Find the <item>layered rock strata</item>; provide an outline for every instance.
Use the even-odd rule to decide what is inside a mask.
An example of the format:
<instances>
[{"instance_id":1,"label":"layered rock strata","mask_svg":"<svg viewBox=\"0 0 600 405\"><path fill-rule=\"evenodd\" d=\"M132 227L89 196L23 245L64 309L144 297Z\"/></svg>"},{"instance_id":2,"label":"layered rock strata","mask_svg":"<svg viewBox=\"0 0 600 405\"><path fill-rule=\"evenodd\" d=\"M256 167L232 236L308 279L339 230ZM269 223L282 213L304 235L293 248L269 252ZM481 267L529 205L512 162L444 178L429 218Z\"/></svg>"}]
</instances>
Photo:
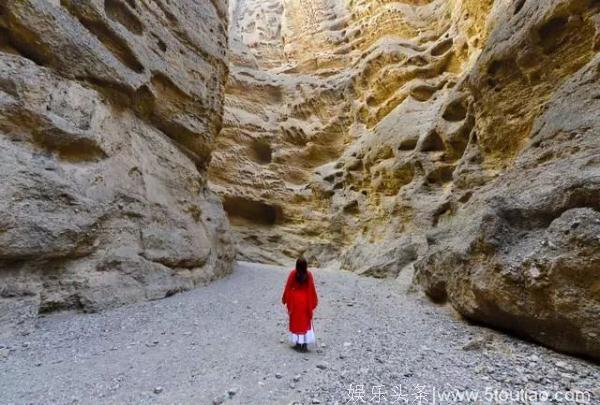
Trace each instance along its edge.
<instances>
[{"instance_id":1,"label":"layered rock strata","mask_svg":"<svg viewBox=\"0 0 600 405\"><path fill-rule=\"evenodd\" d=\"M0 302L3 316L15 315L6 309L26 303L29 312L73 308L90 311L140 300L161 298L230 272L234 254L221 201L207 188L206 170L214 140L221 126L224 84L226 79L227 1L103 0L5 0L0 3Z\"/></svg>"}]
</instances>

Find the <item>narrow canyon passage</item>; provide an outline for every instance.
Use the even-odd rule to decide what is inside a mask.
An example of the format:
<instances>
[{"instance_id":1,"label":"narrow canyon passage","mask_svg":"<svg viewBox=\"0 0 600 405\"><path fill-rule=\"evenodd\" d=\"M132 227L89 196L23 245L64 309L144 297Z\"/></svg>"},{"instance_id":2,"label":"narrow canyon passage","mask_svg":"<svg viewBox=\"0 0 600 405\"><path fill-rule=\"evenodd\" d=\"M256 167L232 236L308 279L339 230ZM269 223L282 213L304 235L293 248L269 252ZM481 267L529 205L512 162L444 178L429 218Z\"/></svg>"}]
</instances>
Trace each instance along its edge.
<instances>
[{"instance_id":1,"label":"narrow canyon passage","mask_svg":"<svg viewBox=\"0 0 600 405\"><path fill-rule=\"evenodd\" d=\"M468 0L230 0L228 40L229 74L224 88L223 125L215 141L208 172L209 187L223 199L239 259L280 265L302 254L319 267L331 264L358 274L394 279L414 270L414 283L436 302L448 302L465 317L504 330L511 330L558 350L600 358L600 163L600 85L600 2L589 0L516 1Z\"/></svg>"},{"instance_id":2,"label":"narrow canyon passage","mask_svg":"<svg viewBox=\"0 0 600 405\"><path fill-rule=\"evenodd\" d=\"M600 51L600 0L0 0L0 404L197 404L348 403L350 388L363 387L367 403L378 386L391 396L400 386L405 399L444 403L432 393L513 394L524 388L574 401L566 393L584 393L600 404ZM314 319L320 345L308 354L296 354L285 341L287 318L279 301L287 269L254 263L282 265L304 256L315 270L321 304ZM507 402L487 396L480 403ZM498 331L513 332L534 343Z\"/></svg>"},{"instance_id":3,"label":"narrow canyon passage","mask_svg":"<svg viewBox=\"0 0 600 405\"><path fill-rule=\"evenodd\" d=\"M555 393L586 391L598 398L600 371L597 366L460 320L448 307L439 308L416 294L407 294L402 284L362 277L336 270L314 270L320 301L314 320L319 346L306 354L295 353L284 340L287 319L279 300L288 269L240 262L231 275L210 285L157 301L145 302L95 314L60 313L47 315L30 324L25 323L11 335L3 335L0 341L0 404L44 403L171 404L187 403L268 404L311 403L331 404L352 402L353 388L364 386L366 403L377 403L372 392L388 392L378 403L406 403L394 395L402 393L411 404L423 392L422 404L432 403L433 387L438 394L468 391L481 395L481 402L493 403L482 396L524 390Z\"/></svg>"}]
</instances>

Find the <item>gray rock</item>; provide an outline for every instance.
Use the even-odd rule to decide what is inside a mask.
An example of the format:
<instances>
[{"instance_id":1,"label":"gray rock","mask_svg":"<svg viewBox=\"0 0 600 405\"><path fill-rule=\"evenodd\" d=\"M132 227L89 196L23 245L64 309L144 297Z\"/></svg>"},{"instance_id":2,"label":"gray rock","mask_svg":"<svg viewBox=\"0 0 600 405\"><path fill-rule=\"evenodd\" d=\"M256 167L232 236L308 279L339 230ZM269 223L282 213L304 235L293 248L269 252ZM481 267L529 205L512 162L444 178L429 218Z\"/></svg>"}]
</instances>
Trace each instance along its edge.
<instances>
[{"instance_id":1,"label":"gray rock","mask_svg":"<svg viewBox=\"0 0 600 405\"><path fill-rule=\"evenodd\" d=\"M226 78L225 51L226 33L220 28L226 16L207 11L206 5L188 0L164 6L171 19L163 19L147 8L132 9L121 1L5 1L2 5L3 44L0 59L0 81L3 89L0 107L0 182L3 186L0 198L0 251L2 295L16 301L35 296L40 313L62 309L79 309L90 312L142 300L161 298L230 273L235 254L222 205L205 186L210 149L221 122L224 83ZM202 64L202 79L188 66ZM210 35L196 37L197 29L215 31ZM171 27L176 27L181 36L171 35ZM164 56L172 51L178 58ZM198 51L184 52L189 46Z\"/></svg>"},{"instance_id":2,"label":"gray rock","mask_svg":"<svg viewBox=\"0 0 600 405\"><path fill-rule=\"evenodd\" d=\"M330 365L326 362L322 361L316 364L316 368L321 369L319 370L324 370L328 368L329 366Z\"/></svg>"},{"instance_id":3,"label":"gray rock","mask_svg":"<svg viewBox=\"0 0 600 405\"><path fill-rule=\"evenodd\" d=\"M8 357L10 353L10 350L7 348L4 348L0 349L0 360L4 359Z\"/></svg>"},{"instance_id":4,"label":"gray rock","mask_svg":"<svg viewBox=\"0 0 600 405\"><path fill-rule=\"evenodd\" d=\"M215 397L212 401L212 404L215 405L219 405L224 403L229 397L230 396L226 394Z\"/></svg>"}]
</instances>

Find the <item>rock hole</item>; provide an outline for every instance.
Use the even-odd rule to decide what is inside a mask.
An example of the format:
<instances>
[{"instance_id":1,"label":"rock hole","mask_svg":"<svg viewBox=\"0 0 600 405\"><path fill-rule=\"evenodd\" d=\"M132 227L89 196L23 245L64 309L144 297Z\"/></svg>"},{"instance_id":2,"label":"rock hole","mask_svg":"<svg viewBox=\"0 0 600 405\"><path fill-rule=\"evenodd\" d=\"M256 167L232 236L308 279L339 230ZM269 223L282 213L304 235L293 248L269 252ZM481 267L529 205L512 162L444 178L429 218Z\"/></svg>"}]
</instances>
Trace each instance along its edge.
<instances>
[{"instance_id":1,"label":"rock hole","mask_svg":"<svg viewBox=\"0 0 600 405\"><path fill-rule=\"evenodd\" d=\"M417 86L412 89L411 88L410 94L412 97L419 101L423 102L429 100L434 95L437 90L435 87L424 85L420 86Z\"/></svg>"},{"instance_id":2,"label":"rock hole","mask_svg":"<svg viewBox=\"0 0 600 405\"><path fill-rule=\"evenodd\" d=\"M427 181L434 184L444 184L452 181L453 179L454 166L448 165L440 165L430 172L427 176Z\"/></svg>"},{"instance_id":3,"label":"rock hole","mask_svg":"<svg viewBox=\"0 0 600 405\"><path fill-rule=\"evenodd\" d=\"M552 18L538 29L540 44L543 49L544 53L548 54L551 53L558 48L564 39L567 33L567 28L568 18L560 16L562 17L558 17Z\"/></svg>"},{"instance_id":4,"label":"rock hole","mask_svg":"<svg viewBox=\"0 0 600 405\"><path fill-rule=\"evenodd\" d=\"M250 154L251 158L256 162L260 164L268 164L272 162L272 149L268 142L264 140L255 140L252 144Z\"/></svg>"},{"instance_id":5,"label":"rock hole","mask_svg":"<svg viewBox=\"0 0 600 405\"><path fill-rule=\"evenodd\" d=\"M225 210L232 224L237 225L251 223L271 226L281 222L283 215L281 207L247 199L242 197L225 197L223 204Z\"/></svg>"},{"instance_id":6,"label":"rock hole","mask_svg":"<svg viewBox=\"0 0 600 405\"><path fill-rule=\"evenodd\" d=\"M351 201L343 207L343 212L350 214L358 214L359 212L359 205L357 200L353 200Z\"/></svg>"},{"instance_id":7,"label":"rock hole","mask_svg":"<svg viewBox=\"0 0 600 405\"><path fill-rule=\"evenodd\" d=\"M436 45L432 48L431 53L432 56L440 56L446 53L450 50L453 45L453 40L451 39L447 39Z\"/></svg>"},{"instance_id":8,"label":"rock hole","mask_svg":"<svg viewBox=\"0 0 600 405\"><path fill-rule=\"evenodd\" d=\"M414 150L417 145L418 139L414 138L410 138L406 139L403 139L400 143L397 149L400 151L410 151Z\"/></svg>"},{"instance_id":9,"label":"rock hole","mask_svg":"<svg viewBox=\"0 0 600 405\"><path fill-rule=\"evenodd\" d=\"M137 16L132 13L125 4L121 3L120 0L105 0L104 6L106 14L110 19L119 23L134 34L139 35L143 34L144 26Z\"/></svg>"},{"instance_id":10,"label":"rock hole","mask_svg":"<svg viewBox=\"0 0 600 405\"><path fill-rule=\"evenodd\" d=\"M470 200L473 195L473 192L471 191L467 191L457 200L462 203L466 203Z\"/></svg>"},{"instance_id":11,"label":"rock hole","mask_svg":"<svg viewBox=\"0 0 600 405\"><path fill-rule=\"evenodd\" d=\"M467 109L464 105L462 100L455 100L448 105L442 116L446 121L455 122L463 121L466 117L467 113Z\"/></svg>"},{"instance_id":12,"label":"rock hole","mask_svg":"<svg viewBox=\"0 0 600 405\"><path fill-rule=\"evenodd\" d=\"M495 60L488 66L487 73L493 76L497 75L501 68L503 67L504 63L504 62L499 60Z\"/></svg>"},{"instance_id":13,"label":"rock hole","mask_svg":"<svg viewBox=\"0 0 600 405\"><path fill-rule=\"evenodd\" d=\"M330 174L328 175L323 177L323 180L330 183L334 183L332 182L336 179L335 178L334 174Z\"/></svg>"},{"instance_id":14,"label":"rock hole","mask_svg":"<svg viewBox=\"0 0 600 405\"><path fill-rule=\"evenodd\" d=\"M428 152L443 151L445 150L445 146L443 141L437 132L434 129L425 136L421 145L421 152Z\"/></svg>"},{"instance_id":15,"label":"rock hole","mask_svg":"<svg viewBox=\"0 0 600 405\"><path fill-rule=\"evenodd\" d=\"M33 139L36 143L51 153L56 153L58 157L62 160L74 163L95 162L105 159L107 155L96 140L79 137L75 134L66 133L59 130L49 129L43 132L37 132L33 134Z\"/></svg>"},{"instance_id":16,"label":"rock hole","mask_svg":"<svg viewBox=\"0 0 600 405\"><path fill-rule=\"evenodd\" d=\"M133 107L140 117L145 118L149 118L152 114L154 110L155 106L155 96L147 85L144 85L137 90L134 97L134 105Z\"/></svg>"},{"instance_id":17,"label":"rock hole","mask_svg":"<svg viewBox=\"0 0 600 405\"><path fill-rule=\"evenodd\" d=\"M526 1L527 0L517 0L516 5L515 3L514 15L518 14L520 12L524 5Z\"/></svg>"},{"instance_id":18,"label":"rock hole","mask_svg":"<svg viewBox=\"0 0 600 405\"><path fill-rule=\"evenodd\" d=\"M167 46L162 40L158 39L157 40L157 44L159 48L162 52L166 52L167 48Z\"/></svg>"},{"instance_id":19,"label":"rock hole","mask_svg":"<svg viewBox=\"0 0 600 405\"><path fill-rule=\"evenodd\" d=\"M453 211L453 207L451 203L450 202L446 202L439 206L433 214L433 224L432 222L433 227L437 227L440 221L443 217L448 217L452 215Z\"/></svg>"},{"instance_id":20,"label":"rock hole","mask_svg":"<svg viewBox=\"0 0 600 405\"><path fill-rule=\"evenodd\" d=\"M31 61L40 66L49 66L49 61L47 56L30 46L29 40L17 37L16 39L11 37L10 31L4 28L0 27L0 51L21 56L22 57Z\"/></svg>"}]
</instances>

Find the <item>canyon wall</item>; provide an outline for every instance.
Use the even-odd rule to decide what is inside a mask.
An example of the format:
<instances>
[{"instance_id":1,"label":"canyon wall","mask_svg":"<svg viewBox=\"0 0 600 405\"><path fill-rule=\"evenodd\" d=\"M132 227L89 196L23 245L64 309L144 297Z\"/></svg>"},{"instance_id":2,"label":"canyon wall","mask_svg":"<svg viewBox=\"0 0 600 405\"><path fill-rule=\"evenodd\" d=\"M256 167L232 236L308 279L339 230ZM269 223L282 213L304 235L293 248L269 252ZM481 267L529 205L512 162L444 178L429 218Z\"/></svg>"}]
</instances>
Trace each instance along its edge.
<instances>
[{"instance_id":1,"label":"canyon wall","mask_svg":"<svg viewBox=\"0 0 600 405\"><path fill-rule=\"evenodd\" d=\"M434 214L445 202L444 190L450 187L448 179L467 145L471 122L459 116L464 108L456 87L484 44L487 36L486 21L493 2L443 1L391 2L323 0L317 1L263 1L239 0L230 2L230 77L226 87L224 126L209 168L209 179L222 197L239 240L241 258L280 262L307 250L322 262L338 257L350 246L371 250L367 245L386 241L386 250L394 249L399 235L419 231L401 243L412 246L411 258L424 243L423 231L432 226ZM448 152L442 143L444 135L450 136ZM441 122L445 109L455 115ZM360 272L378 272L364 268ZM356 267L360 261L350 260Z\"/></svg>"},{"instance_id":2,"label":"canyon wall","mask_svg":"<svg viewBox=\"0 0 600 405\"><path fill-rule=\"evenodd\" d=\"M377 277L412 279L436 302L449 302L465 317L538 340L557 349L600 358L600 55L600 3L596 0L501 1L435 0L373 1L367 0L239 0L230 2L230 77L226 86L224 122L209 169L211 188L221 195L235 233L241 257L252 261L283 263L301 253L321 265L338 261L344 269Z\"/></svg>"},{"instance_id":3,"label":"canyon wall","mask_svg":"<svg viewBox=\"0 0 600 405\"><path fill-rule=\"evenodd\" d=\"M165 297L228 273L235 255L221 201L207 188L207 167L214 140L221 127L224 85L228 72L226 55L228 18L226 0L88 0L2 0L0 8L0 317L18 317L33 313L72 308L91 311L135 301Z\"/></svg>"}]
</instances>

